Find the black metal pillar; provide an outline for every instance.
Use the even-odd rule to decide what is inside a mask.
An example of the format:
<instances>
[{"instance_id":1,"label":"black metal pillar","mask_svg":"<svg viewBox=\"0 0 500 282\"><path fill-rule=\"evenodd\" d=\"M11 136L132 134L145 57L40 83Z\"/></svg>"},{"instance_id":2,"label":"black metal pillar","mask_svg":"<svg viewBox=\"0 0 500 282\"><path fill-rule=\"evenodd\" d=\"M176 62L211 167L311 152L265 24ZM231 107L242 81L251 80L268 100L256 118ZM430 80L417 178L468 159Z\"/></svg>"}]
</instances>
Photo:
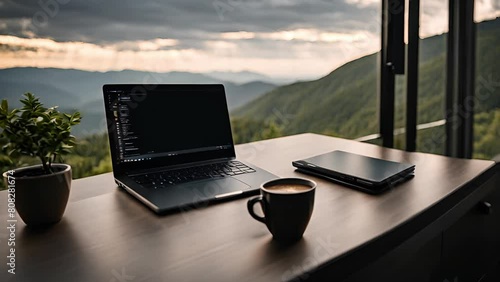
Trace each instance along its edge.
<instances>
[{"instance_id":1,"label":"black metal pillar","mask_svg":"<svg viewBox=\"0 0 500 282\"><path fill-rule=\"evenodd\" d=\"M390 65L388 67L388 57L389 51L388 48L392 47L389 43L388 36L389 31L388 28L390 16L388 10L389 5L388 0L382 0L382 17L381 40L380 68L379 103L380 103L379 110L379 121L380 133L384 147L393 147L394 114L394 88L395 78Z\"/></svg>"},{"instance_id":2,"label":"black metal pillar","mask_svg":"<svg viewBox=\"0 0 500 282\"><path fill-rule=\"evenodd\" d=\"M380 71L379 100L380 104L379 111L379 122L380 134L382 138L382 144L386 147L393 147L394 143L394 138L393 134L394 128L394 108L395 86L395 75L404 73L404 59L405 55L404 36L404 14L405 2L400 0L382 0L382 22L381 41L382 45L381 52Z\"/></svg>"},{"instance_id":3,"label":"black metal pillar","mask_svg":"<svg viewBox=\"0 0 500 282\"><path fill-rule=\"evenodd\" d=\"M455 157L466 158L471 158L473 150L474 95L475 69L475 46L476 40L474 18L474 0L449 0L449 28L448 39L446 97L446 155Z\"/></svg>"},{"instance_id":4,"label":"black metal pillar","mask_svg":"<svg viewBox=\"0 0 500 282\"><path fill-rule=\"evenodd\" d=\"M420 0L409 0L408 34L407 67L407 81L406 122L406 151L416 151L417 124L418 82L419 54L419 16Z\"/></svg>"}]
</instances>

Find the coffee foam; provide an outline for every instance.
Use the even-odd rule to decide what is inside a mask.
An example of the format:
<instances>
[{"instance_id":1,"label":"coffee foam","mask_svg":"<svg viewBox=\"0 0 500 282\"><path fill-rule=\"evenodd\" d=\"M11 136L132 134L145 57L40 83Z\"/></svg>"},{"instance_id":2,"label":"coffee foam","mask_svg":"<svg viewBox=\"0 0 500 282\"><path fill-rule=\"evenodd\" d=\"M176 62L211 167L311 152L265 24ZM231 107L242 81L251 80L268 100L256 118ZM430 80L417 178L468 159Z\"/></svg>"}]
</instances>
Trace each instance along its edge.
<instances>
[{"instance_id":1,"label":"coffee foam","mask_svg":"<svg viewBox=\"0 0 500 282\"><path fill-rule=\"evenodd\" d=\"M264 187L265 189L273 192L277 192L286 194L290 194L302 192L310 190L312 187L302 184L289 184L286 183L282 184L277 184L266 187Z\"/></svg>"}]
</instances>

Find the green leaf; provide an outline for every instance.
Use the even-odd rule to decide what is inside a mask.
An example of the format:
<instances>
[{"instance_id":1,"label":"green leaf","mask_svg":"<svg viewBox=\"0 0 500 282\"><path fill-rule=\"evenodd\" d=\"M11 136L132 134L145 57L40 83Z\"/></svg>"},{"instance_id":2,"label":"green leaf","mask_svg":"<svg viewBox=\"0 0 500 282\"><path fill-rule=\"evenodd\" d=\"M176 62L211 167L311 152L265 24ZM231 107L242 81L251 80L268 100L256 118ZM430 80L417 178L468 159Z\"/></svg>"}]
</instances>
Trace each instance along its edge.
<instances>
[{"instance_id":1,"label":"green leaf","mask_svg":"<svg viewBox=\"0 0 500 282\"><path fill-rule=\"evenodd\" d=\"M4 110L6 114L8 111L8 101L4 99L3 99L1 103L1 108L3 112Z\"/></svg>"},{"instance_id":2,"label":"green leaf","mask_svg":"<svg viewBox=\"0 0 500 282\"><path fill-rule=\"evenodd\" d=\"M16 149L11 149L13 150L9 150L7 153L8 156L10 156L14 155L17 151Z\"/></svg>"},{"instance_id":3,"label":"green leaf","mask_svg":"<svg viewBox=\"0 0 500 282\"><path fill-rule=\"evenodd\" d=\"M7 144L2 149L9 154L19 154L39 158L42 162L46 162L54 155L58 156L62 154L70 153L75 143L74 138L70 133L73 125L78 124L81 120L79 111L73 114L59 112L57 106L46 109L36 96L30 93L25 93L21 100L22 108L14 109L10 112L8 110L8 102L4 99L0 104L0 126L3 130L0 135L7 140Z\"/></svg>"}]
</instances>

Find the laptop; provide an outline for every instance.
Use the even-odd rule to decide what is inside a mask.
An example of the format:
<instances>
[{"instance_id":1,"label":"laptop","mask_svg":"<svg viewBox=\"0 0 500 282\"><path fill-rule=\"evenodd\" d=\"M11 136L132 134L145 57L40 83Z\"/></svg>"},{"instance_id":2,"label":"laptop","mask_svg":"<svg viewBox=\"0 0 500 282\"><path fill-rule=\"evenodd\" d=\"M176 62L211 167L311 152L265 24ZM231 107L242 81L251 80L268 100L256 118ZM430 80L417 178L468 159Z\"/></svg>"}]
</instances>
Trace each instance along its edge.
<instances>
[{"instance_id":1,"label":"laptop","mask_svg":"<svg viewBox=\"0 0 500 282\"><path fill-rule=\"evenodd\" d=\"M261 183L278 177L252 164L236 160L224 87L223 85L216 85L130 84L128 85L104 85L103 90L110 148L115 182L147 206L157 213L198 206L203 203L258 193Z\"/></svg>"},{"instance_id":2,"label":"laptop","mask_svg":"<svg viewBox=\"0 0 500 282\"><path fill-rule=\"evenodd\" d=\"M292 164L299 172L320 177L342 185L372 194L379 194L407 180L411 179L414 175L415 165L390 161L356 154L343 151L338 150L301 160L293 161Z\"/></svg>"}]
</instances>

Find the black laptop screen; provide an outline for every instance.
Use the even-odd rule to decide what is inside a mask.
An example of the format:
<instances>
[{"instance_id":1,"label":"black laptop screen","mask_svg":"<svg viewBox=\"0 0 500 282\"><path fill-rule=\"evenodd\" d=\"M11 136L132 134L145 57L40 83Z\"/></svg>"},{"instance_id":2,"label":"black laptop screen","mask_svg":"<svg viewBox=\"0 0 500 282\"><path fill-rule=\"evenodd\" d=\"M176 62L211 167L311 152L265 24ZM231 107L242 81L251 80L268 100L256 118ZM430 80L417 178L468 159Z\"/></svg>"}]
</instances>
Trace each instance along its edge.
<instances>
[{"instance_id":1,"label":"black laptop screen","mask_svg":"<svg viewBox=\"0 0 500 282\"><path fill-rule=\"evenodd\" d=\"M234 156L234 152L228 113L223 85L147 85L127 86L105 86L105 93L108 121L112 120L108 127L110 134L111 144L115 154L114 158L115 164L136 164L168 165L221 157Z\"/></svg>"}]
</instances>

